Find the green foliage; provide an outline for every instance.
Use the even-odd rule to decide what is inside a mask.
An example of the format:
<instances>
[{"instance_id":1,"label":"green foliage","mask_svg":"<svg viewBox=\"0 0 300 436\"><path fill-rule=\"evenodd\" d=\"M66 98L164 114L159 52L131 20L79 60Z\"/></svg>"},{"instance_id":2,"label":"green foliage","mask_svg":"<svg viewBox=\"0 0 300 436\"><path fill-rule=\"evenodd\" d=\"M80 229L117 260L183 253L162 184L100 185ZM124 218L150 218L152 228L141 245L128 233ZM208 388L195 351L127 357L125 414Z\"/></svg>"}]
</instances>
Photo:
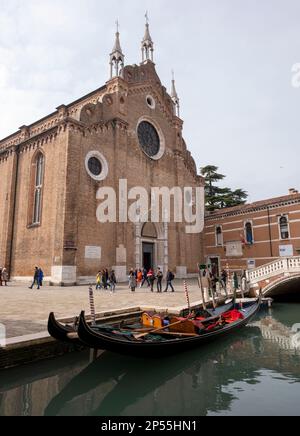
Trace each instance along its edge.
<instances>
[{"instance_id":1,"label":"green foliage","mask_svg":"<svg viewBox=\"0 0 300 436\"><path fill-rule=\"evenodd\" d=\"M206 206L208 211L214 211L220 209L242 205L246 203L248 197L248 193L241 189L232 190L229 188L220 188L217 183L225 179L225 175L218 173L218 167L214 166L207 166L200 169L201 174L205 179L206 202Z\"/></svg>"}]
</instances>

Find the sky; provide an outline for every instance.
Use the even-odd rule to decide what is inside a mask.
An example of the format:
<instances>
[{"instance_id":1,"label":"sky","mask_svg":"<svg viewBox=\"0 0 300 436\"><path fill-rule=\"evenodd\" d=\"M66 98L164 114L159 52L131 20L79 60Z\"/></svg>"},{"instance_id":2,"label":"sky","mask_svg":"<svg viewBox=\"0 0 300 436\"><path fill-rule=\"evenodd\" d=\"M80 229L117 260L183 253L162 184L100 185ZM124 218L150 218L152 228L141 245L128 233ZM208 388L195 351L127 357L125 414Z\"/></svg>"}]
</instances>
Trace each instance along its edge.
<instances>
[{"instance_id":1,"label":"sky","mask_svg":"<svg viewBox=\"0 0 300 436\"><path fill-rule=\"evenodd\" d=\"M249 202L287 194L289 188L300 189L299 161L300 121L300 87L292 87L292 66L300 63L300 0L109 0L0 0L0 138L6 137L23 125L30 124L54 111L60 104L67 104L102 86L109 78L109 54L113 46L116 20L120 22L121 44L126 57L126 65L141 62L140 44L144 31L146 9L149 15L151 32L155 45L155 64L163 84L169 89L171 85L171 70L175 71L177 90L181 100L181 116L184 120L184 136L199 168L209 164L216 165L227 177L223 184L233 189L242 188L249 192Z\"/></svg>"}]
</instances>

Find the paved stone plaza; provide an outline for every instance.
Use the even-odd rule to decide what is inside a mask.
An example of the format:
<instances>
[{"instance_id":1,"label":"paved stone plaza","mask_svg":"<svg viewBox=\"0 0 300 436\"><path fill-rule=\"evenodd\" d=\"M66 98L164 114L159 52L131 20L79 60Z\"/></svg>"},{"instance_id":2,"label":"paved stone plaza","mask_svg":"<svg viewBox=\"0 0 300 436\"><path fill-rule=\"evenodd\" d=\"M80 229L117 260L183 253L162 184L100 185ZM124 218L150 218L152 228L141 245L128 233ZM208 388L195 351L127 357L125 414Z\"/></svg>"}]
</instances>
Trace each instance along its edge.
<instances>
[{"instance_id":1,"label":"paved stone plaza","mask_svg":"<svg viewBox=\"0 0 300 436\"><path fill-rule=\"evenodd\" d=\"M89 301L88 286L75 287L69 288L51 287L45 286L40 291L28 289L29 283L14 283L6 287L0 287L0 299L1 303L0 312L0 322L6 326L7 336L9 338L37 333L47 330L47 323L49 312L54 311L57 317L61 319L75 316L79 314L81 310L86 310L90 314ZM163 294L152 293L146 287L137 290L133 295L126 285L119 285L115 294L112 294L108 291L95 291L95 298L96 312L101 313L107 311L138 307L142 307L170 309L185 306L187 305L182 281L178 279L175 283L176 293L161 293ZM189 280L188 283L191 303L199 302L201 299L201 293L198 286L197 280Z\"/></svg>"}]
</instances>

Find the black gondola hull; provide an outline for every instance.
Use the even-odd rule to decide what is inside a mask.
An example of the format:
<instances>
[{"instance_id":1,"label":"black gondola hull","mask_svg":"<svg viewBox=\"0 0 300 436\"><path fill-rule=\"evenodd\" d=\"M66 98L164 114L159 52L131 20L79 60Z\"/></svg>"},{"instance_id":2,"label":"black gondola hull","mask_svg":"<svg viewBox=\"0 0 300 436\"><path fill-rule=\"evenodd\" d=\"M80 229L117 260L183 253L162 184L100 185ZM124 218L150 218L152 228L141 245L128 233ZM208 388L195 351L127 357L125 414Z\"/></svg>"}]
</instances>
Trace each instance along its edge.
<instances>
[{"instance_id":1,"label":"black gondola hull","mask_svg":"<svg viewBox=\"0 0 300 436\"><path fill-rule=\"evenodd\" d=\"M260 299L246 310L246 314L244 319L229 325L219 330L208 333L202 334L196 337L168 340L161 342L150 342L136 341L121 339L117 337L115 338L100 332L93 331L86 322L84 312L81 313L78 330L78 335L81 341L90 348L110 351L120 354L131 355L143 357L159 357L163 355L167 355L179 353L189 349L195 348L231 334L243 328L250 322L260 309L261 299Z\"/></svg>"}]
</instances>

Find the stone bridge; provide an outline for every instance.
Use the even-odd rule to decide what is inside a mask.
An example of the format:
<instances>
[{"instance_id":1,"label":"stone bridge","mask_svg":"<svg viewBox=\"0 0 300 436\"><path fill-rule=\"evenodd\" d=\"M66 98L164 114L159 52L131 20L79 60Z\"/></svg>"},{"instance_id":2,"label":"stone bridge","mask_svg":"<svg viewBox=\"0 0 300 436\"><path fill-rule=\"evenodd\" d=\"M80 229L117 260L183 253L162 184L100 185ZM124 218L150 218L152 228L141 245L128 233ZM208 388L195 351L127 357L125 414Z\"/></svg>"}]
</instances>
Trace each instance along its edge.
<instances>
[{"instance_id":1,"label":"stone bridge","mask_svg":"<svg viewBox=\"0 0 300 436\"><path fill-rule=\"evenodd\" d=\"M271 263L247 272L250 285L250 292L253 294L257 294L261 288L265 297L282 297L288 295L293 295L297 294L300 298L300 256L295 257L281 258Z\"/></svg>"}]
</instances>

